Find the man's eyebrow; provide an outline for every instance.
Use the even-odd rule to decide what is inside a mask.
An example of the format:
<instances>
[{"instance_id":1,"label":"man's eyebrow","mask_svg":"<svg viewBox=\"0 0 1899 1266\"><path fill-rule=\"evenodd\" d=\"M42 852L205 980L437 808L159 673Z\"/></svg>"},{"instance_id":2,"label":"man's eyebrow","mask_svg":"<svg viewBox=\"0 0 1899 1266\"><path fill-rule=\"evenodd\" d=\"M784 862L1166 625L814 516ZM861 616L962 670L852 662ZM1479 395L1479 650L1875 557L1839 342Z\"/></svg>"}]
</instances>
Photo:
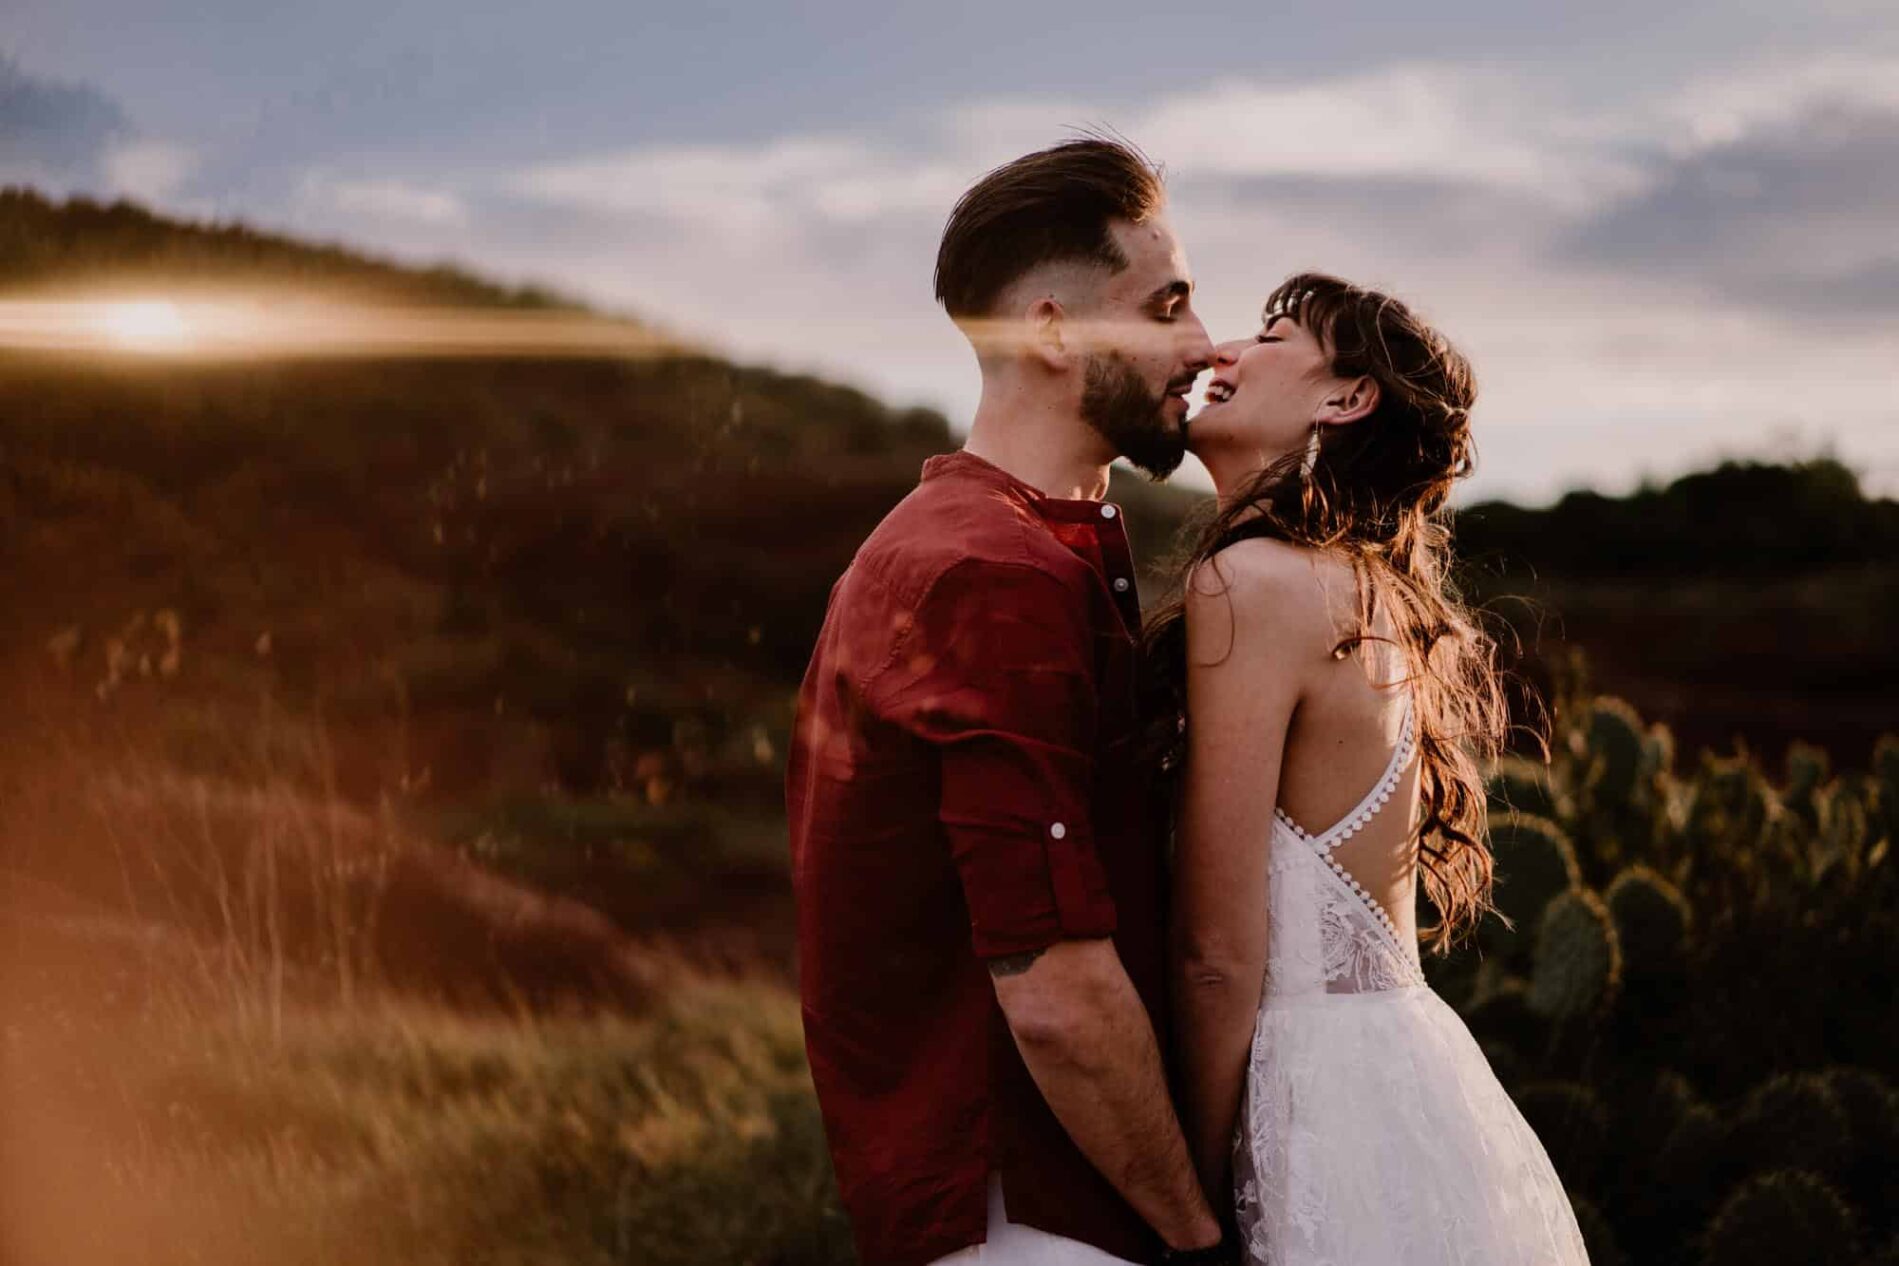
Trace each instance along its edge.
<instances>
[{"instance_id":1,"label":"man's eyebrow","mask_svg":"<svg viewBox=\"0 0 1899 1266\"><path fill-rule=\"evenodd\" d=\"M1151 293L1145 301L1149 304L1155 304L1167 299L1189 297L1192 290L1192 283L1184 279L1177 278L1161 286Z\"/></svg>"}]
</instances>

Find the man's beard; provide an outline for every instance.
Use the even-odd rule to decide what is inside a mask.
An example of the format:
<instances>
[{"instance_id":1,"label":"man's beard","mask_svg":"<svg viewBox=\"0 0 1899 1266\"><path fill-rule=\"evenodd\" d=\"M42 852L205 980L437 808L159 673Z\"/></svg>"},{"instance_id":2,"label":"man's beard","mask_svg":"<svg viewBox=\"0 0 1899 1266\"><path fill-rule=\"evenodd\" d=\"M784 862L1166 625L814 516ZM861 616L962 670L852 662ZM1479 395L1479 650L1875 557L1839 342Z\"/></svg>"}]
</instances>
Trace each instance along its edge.
<instances>
[{"instance_id":1,"label":"man's beard","mask_svg":"<svg viewBox=\"0 0 1899 1266\"><path fill-rule=\"evenodd\" d=\"M1080 408L1083 418L1123 456L1155 480L1163 480L1179 466L1187 449L1184 428L1171 422L1167 415L1169 396L1152 394L1134 368L1112 354L1088 356Z\"/></svg>"}]
</instances>

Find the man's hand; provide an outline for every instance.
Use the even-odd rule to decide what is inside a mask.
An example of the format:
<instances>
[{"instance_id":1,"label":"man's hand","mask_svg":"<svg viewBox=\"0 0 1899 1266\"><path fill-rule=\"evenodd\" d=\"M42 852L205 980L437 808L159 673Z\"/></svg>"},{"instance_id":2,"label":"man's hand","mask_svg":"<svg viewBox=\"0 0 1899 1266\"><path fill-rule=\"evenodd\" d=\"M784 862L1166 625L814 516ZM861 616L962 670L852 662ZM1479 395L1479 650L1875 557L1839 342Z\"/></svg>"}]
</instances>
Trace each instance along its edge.
<instances>
[{"instance_id":1,"label":"man's hand","mask_svg":"<svg viewBox=\"0 0 1899 1266\"><path fill-rule=\"evenodd\" d=\"M1202 1249L1222 1243L1221 1229L1202 1192L1169 1096L1156 1039L1144 1008L1110 940L1062 941L1045 949L988 960L997 996L1025 1063L1054 1114L1083 1153L1172 1249Z\"/></svg>"}]
</instances>

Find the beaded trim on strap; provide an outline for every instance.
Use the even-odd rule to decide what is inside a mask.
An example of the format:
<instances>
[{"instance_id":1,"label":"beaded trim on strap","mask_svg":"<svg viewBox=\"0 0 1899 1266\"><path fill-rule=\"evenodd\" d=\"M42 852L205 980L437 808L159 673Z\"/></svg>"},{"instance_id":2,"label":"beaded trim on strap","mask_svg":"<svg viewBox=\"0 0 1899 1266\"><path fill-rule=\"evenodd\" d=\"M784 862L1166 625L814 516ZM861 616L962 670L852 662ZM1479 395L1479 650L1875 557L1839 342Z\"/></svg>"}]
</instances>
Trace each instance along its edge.
<instances>
[{"instance_id":1,"label":"beaded trim on strap","mask_svg":"<svg viewBox=\"0 0 1899 1266\"><path fill-rule=\"evenodd\" d=\"M1407 693L1399 738L1384 774L1353 810L1324 832L1315 836L1296 823L1281 808L1275 807L1275 817L1297 836L1307 842L1396 939L1398 935L1395 924L1384 908L1331 854L1337 846L1364 828L1389 800L1416 750L1416 738L1412 705Z\"/></svg>"}]
</instances>

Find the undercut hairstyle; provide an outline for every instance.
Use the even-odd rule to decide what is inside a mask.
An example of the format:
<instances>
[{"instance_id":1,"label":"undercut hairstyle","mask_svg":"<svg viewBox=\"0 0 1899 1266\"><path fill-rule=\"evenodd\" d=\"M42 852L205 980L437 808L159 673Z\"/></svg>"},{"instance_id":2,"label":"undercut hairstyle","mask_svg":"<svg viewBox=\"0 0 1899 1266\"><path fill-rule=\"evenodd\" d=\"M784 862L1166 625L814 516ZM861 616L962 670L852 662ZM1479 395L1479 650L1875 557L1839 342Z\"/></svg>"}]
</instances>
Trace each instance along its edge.
<instances>
[{"instance_id":1,"label":"undercut hairstyle","mask_svg":"<svg viewBox=\"0 0 1899 1266\"><path fill-rule=\"evenodd\" d=\"M1109 228L1115 219L1142 224L1159 212L1165 197L1160 171L1132 145L1108 138L1090 137L1068 141L1016 159L989 172L961 197L946 223L935 266L935 296L953 319L990 315L1005 289L1038 265L1062 261L1090 261L1117 272L1130 262L1115 244Z\"/></svg>"}]
</instances>

